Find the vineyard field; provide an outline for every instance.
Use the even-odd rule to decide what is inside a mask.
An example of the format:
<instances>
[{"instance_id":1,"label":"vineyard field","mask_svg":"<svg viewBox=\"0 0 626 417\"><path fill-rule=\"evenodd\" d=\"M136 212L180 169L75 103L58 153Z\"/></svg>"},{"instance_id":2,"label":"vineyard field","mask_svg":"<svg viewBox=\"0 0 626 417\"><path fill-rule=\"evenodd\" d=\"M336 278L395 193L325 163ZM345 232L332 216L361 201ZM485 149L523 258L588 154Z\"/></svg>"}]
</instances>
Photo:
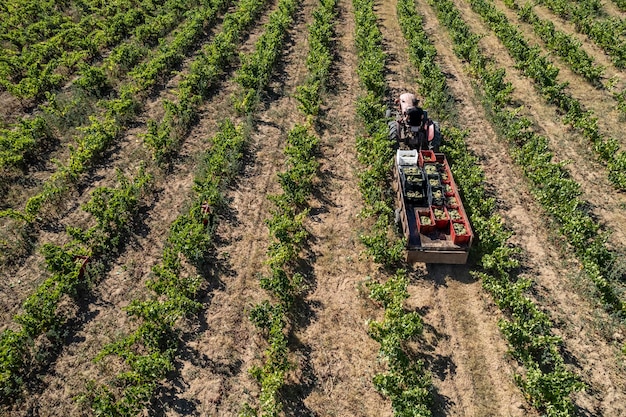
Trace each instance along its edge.
<instances>
[{"instance_id":1,"label":"vineyard field","mask_svg":"<svg viewBox=\"0 0 626 417\"><path fill-rule=\"evenodd\" d=\"M593 416L626 416L626 63L626 6L623 0L170 0L64 1L0 0L0 415L9 417L96 416L339 416L348 417ZM396 143L389 139L387 111L402 92L412 92L442 129L443 145L476 239L466 265L406 264L391 184Z\"/></svg>"}]
</instances>

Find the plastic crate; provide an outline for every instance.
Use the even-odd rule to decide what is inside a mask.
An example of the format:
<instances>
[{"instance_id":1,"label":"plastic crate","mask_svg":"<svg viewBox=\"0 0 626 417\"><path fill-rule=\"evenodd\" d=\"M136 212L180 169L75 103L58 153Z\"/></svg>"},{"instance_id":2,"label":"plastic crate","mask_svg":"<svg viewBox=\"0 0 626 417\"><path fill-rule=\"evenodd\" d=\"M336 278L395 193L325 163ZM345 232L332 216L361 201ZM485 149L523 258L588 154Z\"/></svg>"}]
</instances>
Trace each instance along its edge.
<instances>
[{"instance_id":1,"label":"plastic crate","mask_svg":"<svg viewBox=\"0 0 626 417\"><path fill-rule=\"evenodd\" d=\"M407 203L413 206L419 207L423 207L428 205L428 201L426 192L422 189L417 189L413 190L407 190L405 193L405 199Z\"/></svg>"},{"instance_id":2,"label":"plastic crate","mask_svg":"<svg viewBox=\"0 0 626 417\"><path fill-rule=\"evenodd\" d=\"M424 174L421 168L414 166L405 166L402 170L402 176L404 179L404 184L405 190L422 190L425 184L424 179Z\"/></svg>"},{"instance_id":3,"label":"plastic crate","mask_svg":"<svg viewBox=\"0 0 626 417\"><path fill-rule=\"evenodd\" d=\"M435 188L441 188L442 186L442 184L439 176L438 174L436 175L432 175L428 176L427 183L428 181L428 186L434 189Z\"/></svg>"},{"instance_id":4,"label":"plastic crate","mask_svg":"<svg viewBox=\"0 0 626 417\"><path fill-rule=\"evenodd\" d=\"M437 167L437 164L433 163L425 163L427 164L423 164L422 168L424 169L425 176L428 177L436 176L439 177L440 173Z\"/></svg>"},{"instance_id":5,"label":"plastic crate","mask_svg":"<svg viewBox=\"0 0 626 417\"><path fill-rule=\"evenodd\" d=\"M471 237L471 233L466 221L462 220L463 221L454 221L450 223L450 234L452 238L454 244L459 245L468 243ZM459 234L455 228L455 224L457 228L463 227L465 230L465 234Z\"/></svg>"},{"instance_id":6,"label":"plastic crate","mask_svg":"<svg viewBox=\"0 0 626 417\"><path fill-rule=\"evenodd\" d=\"M430 187L429 185L429 203L430 205L439 206L443 206L445 202L445 198L442 187L441 186L437 187Z\"/></svg>"},{"instance_id":7,"label":"plastic crate","mask_svg":"<svg viewBox=\"0 0 626 417\"><path fill-rule=\"evenodd\" d=\"M447 169L442 172L440 172L440 176L442 183L452 183L452 177Z\"/></svg>"},{"instance_id":8,"label":"plastic crate","mask_svg":"<svg viewBox=\"0 0 626 417\"><path fill-rule=\"evenodd\" d=\"M435 221L435 224L438 229L445 229L449 226L450 219L449 215L445 207L441 206L432 206L433 217ZM435 213L439 212L439 211L444 215L442 216L438 216L442 218L438 218L438 217Z\"/></svg>"},{"instance_id":9,"label":"plastic crate","mask_svg":"<svg viewBox=\"0 0 626 417\"><path fill-rule=\"evenodd\" d=\"M417 166L418 162L418 150L397 150L397 156L396 154L397 161L397 165L401 166L406 165L412 165Z\"/></svg>"},{"instance_id":10,"label":"plastic crate","mask_svg":"<svg viewBox=\"0 0 626 417\"><path fill-rule=\"evenodd\" d=\"M450 208L451 209L446 209L450 218L450 220L454 222L454 221L458 222L459 221L463 221L464 219L462 212L458 209L454 209Z\"/></svg>"},{"instance_id":11,"label":"plastic crate","mask_svg":"<svg viewBox=\"0 0 626 417\"><path fill-rule=\"evenodd\" d=\"M428 201L427 196L422 196L424 197L416 198L407 198L407 204L412 206L415 207L427 207L428 205Z\"/></svg>"},{"instance_id":12,"label":"plastic crate","mask_svg":"<svg viewBox=\"0 0 626 417\"><path fill-rule=\"evenodd\" d=\"M459 209L461 200L459 196L456 192L452 195L450 196L445 196L445 204L446 208L451 209Z\"/></svg>"},{"instance_id":13,"label":"plastic crate","mask_svg":"<svg viewBox=\"0 0 626 417\"><path fill-rule=\"evenodd\" d=\"M434 152L430 150L421 150L419 156L419 163L421 167L425 163L432 163L436 162L436 158Z\"/></svg>"},{"instance_id":14,"label":"plastic crate","mask_svg":"<svg viewBox=\"0 0 626 417\"><path fill-rule=\"evenodd\" d=\"M431 209L423 209L425 210L419 209L421 210L416 210L416 216L418 228L418 232L426 235L430 234L434 232L436 227L434 218ZM424 216L430 220L430 224L425 224L421 221Z\"/></svg>"}]
</instances>

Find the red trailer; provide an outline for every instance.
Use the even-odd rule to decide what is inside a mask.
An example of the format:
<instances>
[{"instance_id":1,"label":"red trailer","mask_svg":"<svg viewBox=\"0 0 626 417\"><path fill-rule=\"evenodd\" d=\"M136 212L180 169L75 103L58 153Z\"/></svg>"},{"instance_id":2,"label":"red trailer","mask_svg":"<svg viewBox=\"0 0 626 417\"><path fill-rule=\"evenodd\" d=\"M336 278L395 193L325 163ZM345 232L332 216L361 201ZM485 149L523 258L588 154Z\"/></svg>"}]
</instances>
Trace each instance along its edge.
<instances>
[{"instance_id":1,"label":"red trailer","mask_svg":"<svg viewBox=\"0 0 626 417\"><path fill-rule=\"evenodd\" d=\"M400 150L396 153L393 185L396 196L397 217L407 242L407 253L406 260L411 263L416 262L448 264L466 264L473 239L473 233L444 153L436 153L430 150Z\"/></svg>"}]
</instances>

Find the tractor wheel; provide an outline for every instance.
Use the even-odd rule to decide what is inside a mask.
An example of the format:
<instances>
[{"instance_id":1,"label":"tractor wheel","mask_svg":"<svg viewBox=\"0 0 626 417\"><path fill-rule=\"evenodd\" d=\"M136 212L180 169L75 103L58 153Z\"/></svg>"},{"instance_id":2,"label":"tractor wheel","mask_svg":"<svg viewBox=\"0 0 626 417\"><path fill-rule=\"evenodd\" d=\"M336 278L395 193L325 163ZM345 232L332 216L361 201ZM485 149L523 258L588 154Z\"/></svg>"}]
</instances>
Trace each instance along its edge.
<instances>
[{"instance_id":1,"label":"tractor wheel","mask_svg":"<svg viewBox=\"0 0 626 417\"><path fill-rule=\"evenodd\" d=\"M398 130L398 126L396 121L391 121L388 123L389 129L389 140L392 141L399 142L400 137L399 136Z\"/></svg>"}]
</instances>

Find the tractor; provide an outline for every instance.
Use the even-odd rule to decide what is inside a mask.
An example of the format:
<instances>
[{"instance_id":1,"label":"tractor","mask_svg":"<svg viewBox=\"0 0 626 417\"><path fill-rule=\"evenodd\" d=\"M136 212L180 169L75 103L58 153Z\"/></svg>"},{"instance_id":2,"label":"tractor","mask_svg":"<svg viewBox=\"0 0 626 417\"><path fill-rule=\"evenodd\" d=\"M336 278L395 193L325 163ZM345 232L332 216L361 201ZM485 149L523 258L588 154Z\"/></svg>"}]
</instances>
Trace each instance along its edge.
<instances>
[{"instance_id":1,"label":"tractor","mask_svg":"<svg viewBox=\"0 0 626 417\"><path fill-rule=\"evenodd\" d=\"M387 110L387 117L395 119L389 121L389 139L398 143L399 148L404 149L429 150L437 152L442 139L439 124L435 121L429 119L426 111L419 107L419 101L414 94L406 92L401 94L395 101L398 107L395 111Z\"/></svg>"}]
</instances>

